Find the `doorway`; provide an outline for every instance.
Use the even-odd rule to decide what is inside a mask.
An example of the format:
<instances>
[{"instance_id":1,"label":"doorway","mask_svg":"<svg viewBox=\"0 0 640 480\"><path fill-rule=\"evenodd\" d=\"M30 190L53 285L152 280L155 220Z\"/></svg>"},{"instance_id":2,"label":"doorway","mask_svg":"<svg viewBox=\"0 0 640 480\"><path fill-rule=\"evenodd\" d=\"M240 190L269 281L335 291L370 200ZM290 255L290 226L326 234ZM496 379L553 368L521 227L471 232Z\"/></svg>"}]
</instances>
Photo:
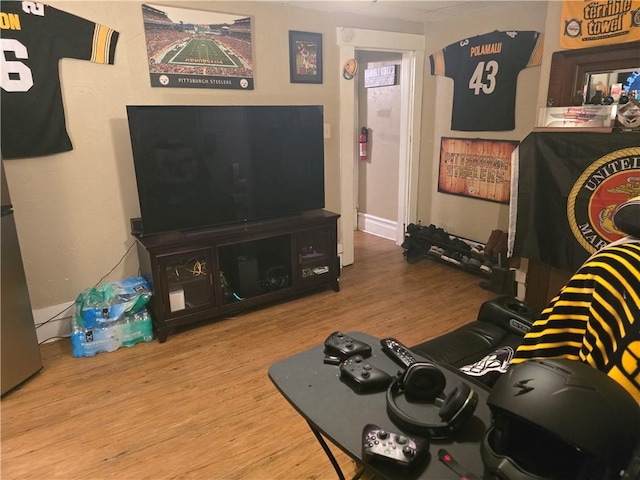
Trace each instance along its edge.
<instances>
[{"instance_id":1,"label":"doorway","mask_svg":"<svg viewBox=\"0 0 640 480\"><path fill-rule=\"evenodd\" d=\"M398 223L398 187L400 138L401 84L404 79L400 66L402 58L402 53L356 50L356 59L360 73L355 79L358 85L357 104L357 120L360 128L366 128L367 143L365 152L359 152L355 179L357 219L357 229L369 233L396 241L398 228L403 228L402 222ZM359 154L366 153L366 157Z\"/></svg>"},{"instance_id":2,"label":"doorway","mask_svg":"<svg viewBox=\"0 0 640 480\"><path fill-rule=\"evenodd\" d=\"M401 88L400 136L399 143L398 205L396 244L401 245L404 233L404 225L416 218L417 212L417 193L422 85L424 62L424 36L418 35L337 27L337 37L341 65L356 57L356 50L399 52L402 56L400 68L406 76ZM341 205L342 265L351 265L354 260L354 248L353 235L357 225L356 192L355 184L357 164L357 136L359 131L357 123L357 83L351 80L341 79L340 84L340 165L341 183L340 187Z\"/></svg>"}]
</instances>

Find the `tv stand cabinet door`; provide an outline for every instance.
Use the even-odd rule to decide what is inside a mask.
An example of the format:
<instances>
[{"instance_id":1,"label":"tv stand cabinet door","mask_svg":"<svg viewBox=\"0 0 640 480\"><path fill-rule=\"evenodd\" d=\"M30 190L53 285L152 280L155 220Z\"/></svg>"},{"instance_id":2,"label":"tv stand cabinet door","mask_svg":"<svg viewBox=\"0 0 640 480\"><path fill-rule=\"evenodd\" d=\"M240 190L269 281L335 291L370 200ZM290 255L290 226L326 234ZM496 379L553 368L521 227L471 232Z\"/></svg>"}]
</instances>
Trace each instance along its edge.
<instances>
[{"instance_id":1,"label":"tv stand cabinet door","mask_svg":"<svg viewBox=\"0 0 640 480\"><path fill-rule=\"evenodd\" d=\"M300 230L296 233L297 277L297 282L304 288L322 284L330 284L335 291L339 291L339 260L337 254L337 227L335 222L318 227Z\"/></svg>"},{"instance_id":2,"label":"tv stand cabinet door","mask_svg":"<svg viewBox=\"0 0 640 480\"><path fill-rule=\"evenodd\" d=\"M166 340L166 333L174 326L195 321L194 316L211 311L216 308L214 280L214 265L213 248L195 248L159 255L156 261L159 284L159 288L155 288L156 323L160 341Z\"/></svg>"}]
</instances>

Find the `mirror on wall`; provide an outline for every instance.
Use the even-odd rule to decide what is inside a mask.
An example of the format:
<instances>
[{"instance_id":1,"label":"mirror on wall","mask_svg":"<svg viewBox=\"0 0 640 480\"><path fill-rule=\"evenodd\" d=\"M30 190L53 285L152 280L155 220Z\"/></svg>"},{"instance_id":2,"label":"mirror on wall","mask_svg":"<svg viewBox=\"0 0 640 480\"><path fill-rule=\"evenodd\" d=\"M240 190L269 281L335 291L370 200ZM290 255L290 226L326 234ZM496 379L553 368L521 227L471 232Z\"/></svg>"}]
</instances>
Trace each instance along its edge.
<instances>
[{"instance_id":1,"label":"mirror on wall","mask_svg":"<svg viewBox=\"0 0 640 480\"><path fill-rule=\"evenodd\" d=\"M604 94L604 87L609 95L621 83L621 91L626 85L630 96L634 90L640 91L640 59L638 53L640 49L640 41L621 44L553 52L547 99L547 106L571 106L579 102L582 93L582 103L589 103L599 88Z\"/></svg>"},{"instance_id":2,"label":"mirror on wall","mask_svg":"<svg viewBox=\"0 0 640 480\"><path fill-rule=\"evenodd\" d=\"M640 90L640 60L638 60L639 64L637 68L599 72L587 72L584 78L582 88L576 91L576 95L574 99L573 105L594 104L614 104L618 103L622 104L627 103L629 98L638 98L638 93Z\"/></svg>"}]
</instances>

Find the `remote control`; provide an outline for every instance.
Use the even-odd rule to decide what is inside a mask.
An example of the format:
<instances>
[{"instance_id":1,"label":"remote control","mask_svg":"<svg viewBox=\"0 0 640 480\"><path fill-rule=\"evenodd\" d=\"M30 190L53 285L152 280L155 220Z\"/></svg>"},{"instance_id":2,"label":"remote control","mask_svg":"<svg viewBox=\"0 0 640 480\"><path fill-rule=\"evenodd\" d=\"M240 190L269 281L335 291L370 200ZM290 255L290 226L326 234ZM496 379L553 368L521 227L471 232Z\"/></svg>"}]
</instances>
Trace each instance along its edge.
<instances>
[{"instance_id":1,"label":"remote control","mask_svg":"<svg viewBox=\"0 0 640 480\"><path fill-rule=\"evenodd\" d=\"M326 355L338 357L342 361L354 355L359 355L363 357L367 357L371 355L371 347L364 342L355 339L346 335L341 332L337 331L328 336L324 343L324 351Z\"/></svg>"},{"instance_id":2,"label":"remote control","mask_svg":"<svg viewBox=\"0 0 640 480\"><path fill-rule=\"evenodd\" d=\"M345 381L352 389L358 393L364 393L375 392L385 390L392 380L391 376L385 372L371 365L361 355L356 355L343 361L340 367L340 378Z\"/></svg>"},{"instance_id":3,"label":"remote control","mask_svg":"<svg viewBox=\"0 0 640 480\"><path fill-rule=\"evenodd\" d=\"M369 424L364 427L362 436L363 444L362 453L364 461L372 461L377 459L394 463L408 470L424 460L429 459L429 443L427 439L419 437L413 437L398 433L390 432L372 424Z\"/></svg>"},{"instance_id":4,"label":"remote control","mask_svg":"<svg viewBox=\"0 0 640 480\"><path fill-rule=\"evenodd\" d=\"M406 346L405 346L396 339L390 337L381 340L380 342L384 353L397 363L405 368L405 369L417 362L417 360Z\"/></svg>"}]
</instances>

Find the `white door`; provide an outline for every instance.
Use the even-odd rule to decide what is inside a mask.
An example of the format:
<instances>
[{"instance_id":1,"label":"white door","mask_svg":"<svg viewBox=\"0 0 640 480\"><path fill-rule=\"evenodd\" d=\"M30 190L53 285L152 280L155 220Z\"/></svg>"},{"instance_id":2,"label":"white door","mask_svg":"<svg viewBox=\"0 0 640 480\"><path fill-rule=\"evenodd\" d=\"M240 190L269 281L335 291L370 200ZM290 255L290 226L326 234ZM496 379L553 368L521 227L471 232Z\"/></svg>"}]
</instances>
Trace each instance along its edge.
<instances>
[{"instance_id":1,"label":"white door","mask_svg":"<svg viewBox=\"0 0 640 480\"><path fill-rule=\"evenodd\" d=\"M355 172L355 192L357 215L357 229L389 239L395 240L398 228L403 229L402 218L398 223L400 134L401 94L401 82L405 81L401 66L402 54L397 52L366 51L358 50L356 54L360 73L355 79L358 84L357 113L358 125L362 128L366 128L368 133L367 154L366 158L359 157L358 166ZM365 79L368 73L370 83L366 84Z\"/></svg>"}]
</instances>

